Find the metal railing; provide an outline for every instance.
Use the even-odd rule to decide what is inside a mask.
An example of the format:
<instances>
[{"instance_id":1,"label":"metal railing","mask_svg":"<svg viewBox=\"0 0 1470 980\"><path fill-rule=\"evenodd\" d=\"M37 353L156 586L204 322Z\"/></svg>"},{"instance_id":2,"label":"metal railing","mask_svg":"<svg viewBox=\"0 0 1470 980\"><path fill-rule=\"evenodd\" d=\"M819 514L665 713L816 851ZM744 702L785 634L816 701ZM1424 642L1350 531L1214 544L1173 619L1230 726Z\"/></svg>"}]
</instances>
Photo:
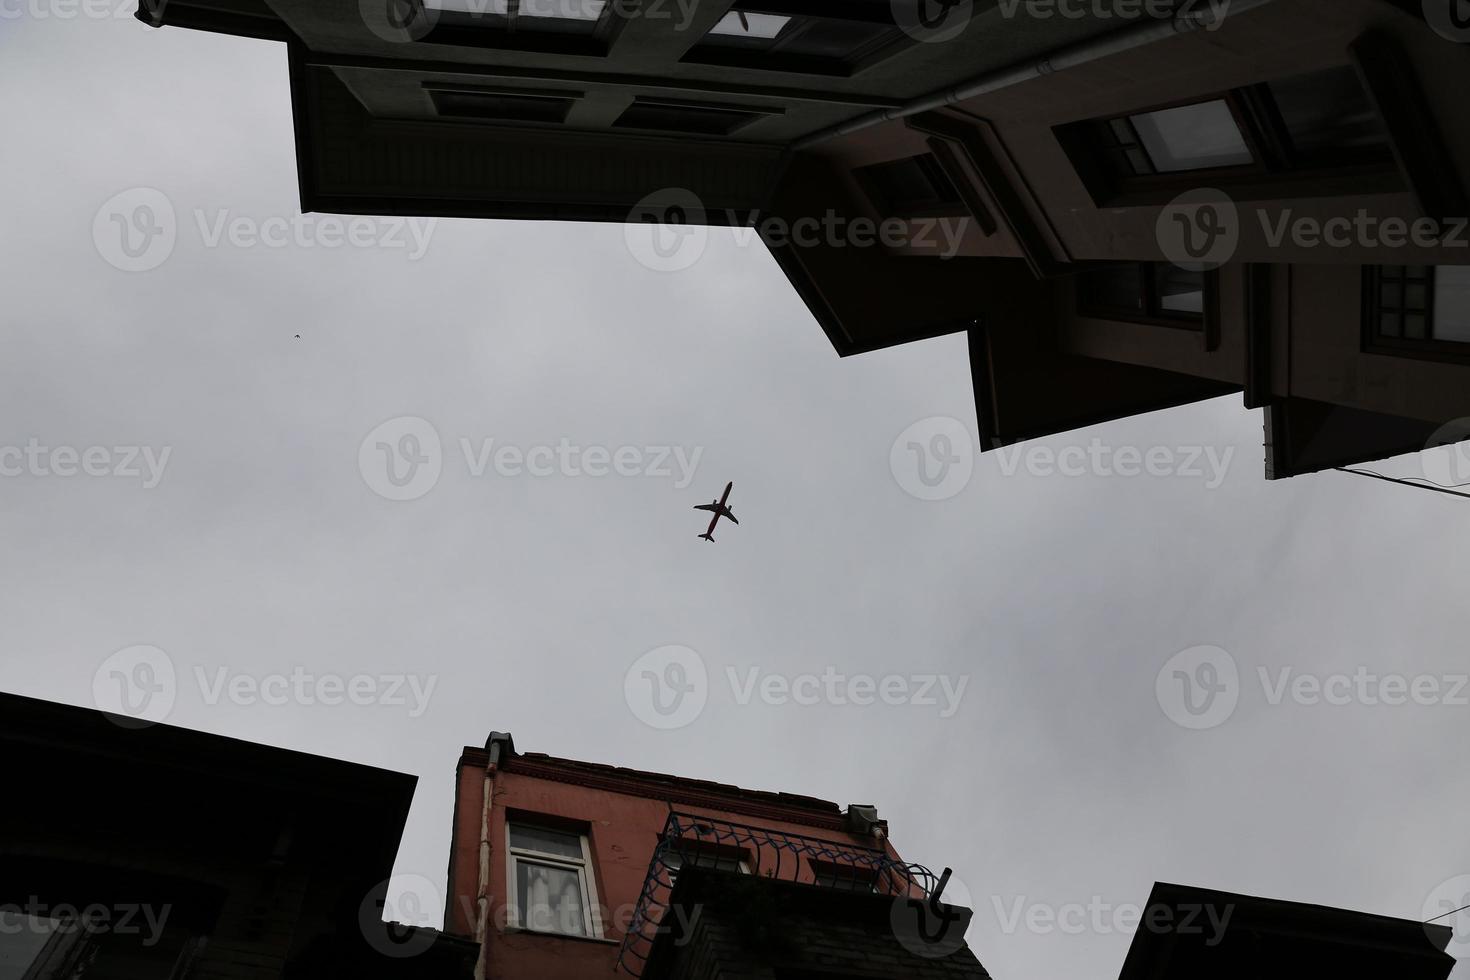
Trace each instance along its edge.
<instances>
[{"instance_id":1,"label":"metal railing","mask_svg":"<svg viewBox=\"0 0 1470 980\"><path fill-rule=\"evenodd\" d=\"M845 890L926 899L935 897L943 888L943 879L921 865L898 862L884 850L681 812L671 812L650 861L649 868L614 969L640 978L657 938L666 931L663 922L679 867L696 867L739 872L789 882L801 881Z\"/></svg>"}]
</instances>

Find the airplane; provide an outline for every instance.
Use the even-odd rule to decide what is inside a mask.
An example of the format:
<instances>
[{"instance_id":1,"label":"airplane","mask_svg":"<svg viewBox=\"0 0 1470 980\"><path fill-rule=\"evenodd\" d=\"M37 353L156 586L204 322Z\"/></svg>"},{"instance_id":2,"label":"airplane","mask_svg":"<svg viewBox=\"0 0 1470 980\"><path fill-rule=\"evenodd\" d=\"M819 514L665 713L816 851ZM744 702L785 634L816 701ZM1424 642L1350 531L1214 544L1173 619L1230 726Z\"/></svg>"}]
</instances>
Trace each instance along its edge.
<instances>
[{"instance_id":1,"label":"airplane","mask_svg":"<svg viewBox=\"0 0 1470 980\"><path fill-rule=\"evenodd\" d=\"M706 532L697 536L709 542L714 542L712 534L721 517L727 518L733 523L738 525L738 521L726 504L733 487L733 481L727 484L722 497L706 505L696 505L694 509L714 512L714 516L711 520Z\"/></svg>"}]
</instances>

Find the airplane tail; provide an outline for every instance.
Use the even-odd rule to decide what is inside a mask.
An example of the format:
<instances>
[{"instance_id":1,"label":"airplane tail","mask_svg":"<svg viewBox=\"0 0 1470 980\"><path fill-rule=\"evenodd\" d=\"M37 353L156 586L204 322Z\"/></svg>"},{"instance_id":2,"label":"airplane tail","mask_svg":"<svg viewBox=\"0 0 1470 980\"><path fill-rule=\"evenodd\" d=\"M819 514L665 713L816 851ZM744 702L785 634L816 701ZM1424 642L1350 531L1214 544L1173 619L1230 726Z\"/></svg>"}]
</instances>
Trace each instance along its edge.
<instances>
[{"instance_id":1,"label":"airplane tail","mask_svg":"<svg viewBox=\"0 0 1470 980\"><path fill-rule=\"evenodd\" d=\"M710 542L714 541L712 533L708 532L707 533L699 534L698 537Z\"/></svg>"}]
</instances>

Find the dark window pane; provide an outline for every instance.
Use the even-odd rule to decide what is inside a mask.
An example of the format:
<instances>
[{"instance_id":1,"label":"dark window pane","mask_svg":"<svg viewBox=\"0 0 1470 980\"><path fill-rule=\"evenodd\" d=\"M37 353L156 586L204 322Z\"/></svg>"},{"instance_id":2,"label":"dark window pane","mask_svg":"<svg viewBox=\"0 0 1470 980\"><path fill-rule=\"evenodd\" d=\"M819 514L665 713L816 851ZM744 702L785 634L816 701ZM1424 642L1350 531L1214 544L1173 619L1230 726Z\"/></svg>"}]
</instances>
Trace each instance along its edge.
<instances>
[{"instance_id":1,"label":"dark window pane","mask_svg":"<svg viewBox=\"0 0 1470 980\"><path fill-rule=\"evenodd\" d=\"M802 31L793 34L791 41L780 47L783 54L797 55L840 60L856 57L864 49L880 40L894 29L890 26L866 22L829 19L813 19Z\"/></svg>"},{"instance_id":2,"label":"dark window pane","mask_svg":"<svg viewBox=\"0 0 1470 980\"><path fill-rule=\"evenodd\" d=\"M583 856L580 835L557 830L520 824L512 824L510 830L510 841L511 847L539 852L545 854L581 860Z\"/></svg>"},{"instance_id":3,"label":"dark window pane","mask_svg":"<svg viewBox=\"0 0 1470 980\"><path fill-rule=\"evenodd\" d=\"M1408 283L1403 288L1403 304L1405 309L1415 311L1424 311L1426 307L1427 290L1424 284Z\"/></svg>"},{"instance_id":4,"label":"dark window pane","mask_svg":"<svg viewBox=\"0 0 1470 980\"><path fill-rule=\"evenodd\" d=\"M1396 310L1401 308L1403 299L1403 288L1401 284L1393 281L1384 281L1380 288L1380 303L1382 307Z\"/></svg>"},{"instance_id":5,"label":"dark window pane","mask_svg":"<svg viewBox=\"0 0 1470 980\"><path fill-rule=\"evenodd\" d=\"M1434 339L1462 343L1470 343L1470 266L1441 266L1436 269L1434 280Z\"/></svg>"},{"instance_id":6,"label":"dark window pane","mask_svg":"<svg viewBox=\"0 0 1470 980\"><path fill-rule=\"evenodd\" d=\"M1408 339L1427 339L1426 318L1421 314L1411 314L1404 317L1404 337Z\"/></svg>"},{"instance_id":7,"label":"dark window pane","mask_svg":"<svg viewBox=\"0 0 1470 980\"><path fill-rule=\"evenodd\" d=\"M741 107L707 104L680 103L638 98L614 123L618 127L648 129L708 135L727 135L744 125L766 116L767 112Z\"/></svg>"},{"instance_id":8,"label":"dark window pane","mask_svg":"<svg viewBox=\"0 0 1470 980\"><path fill-rule=\"evenodd\" d=\"M1380 316L1379 325L1379 332L1381 336L1397 338L1401 336L1400 314L1396 313L1384 313Z\"/></svg>"},{"instance_id":9,"label":"dark window pane","mask_svg":"<svg viewBox=\"0 0 1470 980\"><path fill-rule=\"evenodd\" d=\"M576 98L489 92L458 92L431 90L430 95L438 113L443 116L516 121L559 123L565 119Z\"/></svg>"},{"instance_id":10,"label":"dark window pane","mask_svg":"<svg viewBox=\"0 0 1470 980\"><path fill-rule=\"evenodd\" d=\"M1079 277L1079 293L1080 305L1084 311L1115 312L1142 314L1147 312L1144 300L1143 267L1136 263L1118 263L1102 269L1087 272Z\"/></svg>"},{"instance_id":11,"label":"dark window pane","mask_svg":"<svg viewBox=\"0 0 1470 980\"><path fill-rule=\"evenodd\" d=\"M1227 103L1221 99L1202 103L1135 115L1130 118L1155 167L1162 173L1247 165L1253 162L1253 157Z\"/></svg>"},{"instance_id":12,"label":"dark window pane","mask_svg":"<svg viewBox=\"0 0 1470 980\"><path fill-rule=\"evenodd\" d=\"M958 193L933 155L923 155L860 168L855 173L869 192L875 206L884 216L909 217L939 211L958 212L962 207Z\"/></svg>"},{"instance_id":13,"label":"dark window pane","mask_svg":"<svg viewBox=\"0 0 1470 980\"><path fill-rule=\"evenodd\" d=\"M1347 66L1318 72L1269 83L1269 88L1297 151L1309 156L1344 150L1379 150L1388 147L1385 131L1354 70Z\"/></svg>"},{"instance_id":14,"label":"dark window pane","mask_svg":"<svg viewBox=\"0 0 1470 980\"><path fill-rule=\"evenodd\" d=\"M1194 317L1202 317L1204 312L1204 277L1202 272L1185 270L1171 264L1158 264L1155 268L1156 295L1160 314Z\"/></svg>"}]
</instances>

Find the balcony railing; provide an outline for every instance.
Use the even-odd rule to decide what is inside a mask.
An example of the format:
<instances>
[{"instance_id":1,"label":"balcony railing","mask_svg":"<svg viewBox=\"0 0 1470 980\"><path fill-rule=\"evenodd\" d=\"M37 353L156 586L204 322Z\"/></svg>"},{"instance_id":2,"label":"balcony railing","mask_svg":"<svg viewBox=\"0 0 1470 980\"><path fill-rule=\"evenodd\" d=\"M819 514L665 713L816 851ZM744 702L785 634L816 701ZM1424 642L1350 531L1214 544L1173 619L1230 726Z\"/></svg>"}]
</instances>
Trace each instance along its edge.
<instances>
[{"instance_id":1,"label":"balcony railing","mask_svg":"<svg viewBox=\"0 0 1470 980\"><path fill-rule=\"evenodd\" d=\"M844 890L926 899L934 897L943 889L943 880L921 865L899 862L883 850L679 812L670 813L655 851L617 960L617 969L640 978L661 930L677 870L682 867L714 868L791 882L803 881Z\"/></svg>"}]
</instances>

